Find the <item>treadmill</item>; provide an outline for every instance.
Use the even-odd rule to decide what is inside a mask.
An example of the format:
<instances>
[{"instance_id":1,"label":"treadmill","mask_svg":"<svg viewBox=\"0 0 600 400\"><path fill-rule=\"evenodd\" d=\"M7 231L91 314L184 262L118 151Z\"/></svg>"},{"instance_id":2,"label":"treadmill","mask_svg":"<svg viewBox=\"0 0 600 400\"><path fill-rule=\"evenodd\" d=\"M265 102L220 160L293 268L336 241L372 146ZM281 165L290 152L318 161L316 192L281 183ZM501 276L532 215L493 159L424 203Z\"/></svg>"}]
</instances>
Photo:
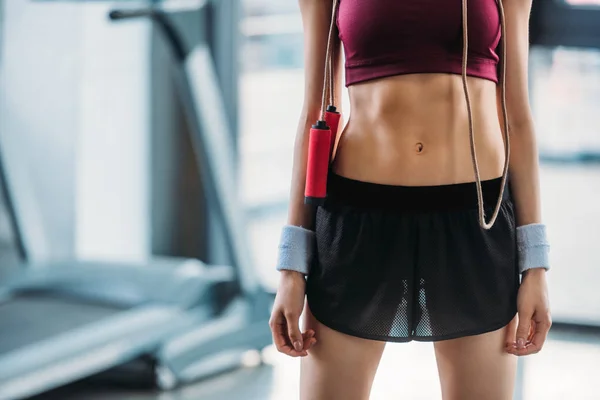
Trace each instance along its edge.
<instances>
[{"instance_id":1,"label":"treadmill","mask_svg":"<svg viewBox=\"0 0 600 400\"><path fill-rule=\"evenodd\" d=\"M206 42L197 43L191 48L186 48L185 43L170 14L194 12L200 12L209 3L201 1L177 7L148 6L139 8L115 9L109 13L109 18L114 22L146 18L162 33L172 51L175 67L173 71L177 94L183 107L201 181L207 185L206 198L208 208L216 214L224 227L227 249L233 260L236 284L240 287L240 293L223 311L219 322L210 326L199 324L163 342L154 355L160 366L159 383L160 388L170 388L240 365L243 355L247 350L262 349L272 344L272 336L268 322L275 293L266 290L261 284L254 268L245 233L245 218L242 206L237 200L234 148L213 58Z\"/></svg>"},{"instance_id":2,"label":"treadmill","mask_svg":"<svg viewBox=\"0 0 600 400\"><path fill-rule=\"evenodd\" d=\"M27 241L20 229L24 216L18 214L11 188L21 189L23 185L11 185L10 169L3 163L1 133L0 146L0 212L11 236L3 248L8 257L0 255L0 268L4 273L0 287L0 400L23 399L87 377L168 389L238 366L247 350L260 350L272 343L268 322L273 295L262 288L253 269L243 230L243 212L236 199L232 149L223 106L210 53L206 45L199 45L190 51L185 51L175 29L162 11L151 8L142 10L114 11L110 16L113 20L150 16L165 33L174 50L177 66L177 85L192 134L192 142L211 212L217 215L224 228L228 250L232 256L234 266L209 266L195 259L155 258L140 264L70 260L28 263Z\"/></svg>"}]
</instances>

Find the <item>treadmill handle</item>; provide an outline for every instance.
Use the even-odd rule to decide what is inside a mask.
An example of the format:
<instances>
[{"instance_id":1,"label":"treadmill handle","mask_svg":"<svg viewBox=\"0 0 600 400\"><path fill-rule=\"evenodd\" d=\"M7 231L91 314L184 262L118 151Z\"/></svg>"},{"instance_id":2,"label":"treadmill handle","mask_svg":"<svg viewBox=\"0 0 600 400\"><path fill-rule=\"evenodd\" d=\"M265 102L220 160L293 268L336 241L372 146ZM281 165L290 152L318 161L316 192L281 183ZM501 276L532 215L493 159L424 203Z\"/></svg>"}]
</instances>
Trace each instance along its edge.
<instances>
[{"instance_id":1,"label":"treadmill handle","mask_svg":"<svg viewBox=\"0 0 600 400\"><path fill-rule=\"evenodd\" d=\"M138 18L143 17L147 17L154 18L158 16L167 14L171 15L179 13L186 13L199 11L207 5L208 0L186 0L188 1L170 2L163 2L166 4L157 5L143 8L133 9L118 9L109 12L109 18L112 20L121 20Z\"/></svg>"},{"instance_id":2,"label":"treadmill handle","mask_svg":"<svg viewBox=\"0 0 600 400\"><path fill-rule=\"evenodd\" d=\"M125 20L139 18L149 18L159 26L160 30L162 30L172 49L177 60L182 63L184 62L188 54L182 37L179 32L171 21L169 21L168 16L163 10L155 8L146 8L142 9L122 10L113 10L109 12L109 17L112 21Z\"/></svg>"},{"instance_id":3,"label":"treadmill handle","mask_svg":"<svg viewBox=\"0 0 600 400\"><path fill-rule=\"evenodd\" d=\"M123 10L114 10L110 11L109 16L110 20L121 20L138 18L145 17L154 17L159 12L153 8L147 8L145 9Z\"/></svg>"}]
</instances>

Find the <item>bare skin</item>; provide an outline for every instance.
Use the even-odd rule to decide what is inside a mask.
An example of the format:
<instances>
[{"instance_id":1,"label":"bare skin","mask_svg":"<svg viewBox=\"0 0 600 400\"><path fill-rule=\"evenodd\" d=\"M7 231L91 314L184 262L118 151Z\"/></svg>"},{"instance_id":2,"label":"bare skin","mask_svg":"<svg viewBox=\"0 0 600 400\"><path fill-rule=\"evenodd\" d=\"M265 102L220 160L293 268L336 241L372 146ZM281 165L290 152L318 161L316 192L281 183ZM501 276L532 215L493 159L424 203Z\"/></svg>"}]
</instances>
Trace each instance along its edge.
<instances>
[{"instance_id":1,"label":"bare skin","mask_svg":"<svg viewBox=\"0 0 600 400\"><path fill-rule=\"evenodd\" d=\"M334 170L339 174L355 179L372 182L399 185L413 186L436 185L448 183L473 182L473 177L468 134L468 122L461 77L457 75L441 74L411 74L380 79L350 86L349 90L352 113L340 139L334 163ZM482 180L501 176L504 160L502 139L496 106L496 86L493 82L475 78L468 78L473 104L477 148Z\"/></svg>"},{"instance_id":2,"label":"bare skin","mask_svg":"<svg viewBox=\"0 0 600 400\"><path fill-rule=\"evenodd\" d=\"M323 400L330 399L359 400L368 399L377 369L385 346L385 342L362 339L338 332L318 322L312 315L307 305L303 317L304 326L309 330L315 332L318 339L309 350L309 355L301 360L300 400Z\"/></svg>"},{"instance_id":3,"label":"bare skin","mask_svg":"<svg viewBox=\"0 0 600 400\"><path fill-rule=\"evenodd\" d=\"M516 319L505 328L485 334L437 342L434 345L443 399L448 400L476 399L495 400L507 400L513 398L517 358L503 350L505 342L515 335Z\"/></svg>"},{"instance_id":4,"label":"bare skin","mask_svg":"<svg viewBox=\"0 0 600 400\"><path fill-rule=\"evenodd\" d=\"M352 114L341 137L333 168L338 174L355 179L379 183L416 186L469 182L474 180L469 147L467 113L460 76L448 74L412 74L379 79L353 85L349 89ZM301 357L301 400L367 400L385 343L352 337L333 330L317 322L304 304L305 278L297 272L285 271L282 275L271 319L274 341L279 351L289 355ZM510 325L494 332L434 343L443 400L511 399L515 379L516 357L533 354L541 350L551 323L544 269L534 269L524 275L518 299L518 314ZM537 153L537 149L527 90L528 21L532 0L503 0L507 25L508 64L507 99L512 149L510 163L511 187L516 207L517 226L541 222ZM309 126L318 119L327 31L331 13L331 0L300 0L305 36L305 103L297 135L288 223L313 229L315 212L303 205L303 195ZM473 107L477 151L482 180L501 176L504 159L498 104L499 87L492 81L469 77L468 81ZM343 63L337 59L336 77L339 84ZM304 309L302 332L297 322ZM338 83L337 99L341 90Z\"/></svg>"}]
</instances>

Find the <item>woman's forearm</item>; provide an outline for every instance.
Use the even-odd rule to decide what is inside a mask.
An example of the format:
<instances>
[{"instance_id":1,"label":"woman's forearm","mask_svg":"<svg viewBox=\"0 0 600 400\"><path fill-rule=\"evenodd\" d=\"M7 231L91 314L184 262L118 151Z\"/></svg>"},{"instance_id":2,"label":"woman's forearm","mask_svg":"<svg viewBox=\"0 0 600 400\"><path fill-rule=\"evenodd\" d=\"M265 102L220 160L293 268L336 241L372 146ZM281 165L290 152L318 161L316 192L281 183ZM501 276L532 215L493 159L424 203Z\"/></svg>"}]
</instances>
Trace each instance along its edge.
<instances>
[{"instance_id":1,"label":"woman's forearm","mask_svg":"<svg viewBox=\"0 0 600 400\"><path fill-rule=\"evenodd\" d=\"M288 213L288 224L299 226L312 230L314 228L315 210L314 206L304 204L304 193L306 178L309 134L311 125L318 119L319 113L318 109L303 112L298 125L298 131L296 136L293 157L293 163L290 193L290 201Z\"/></svg>"},{"instance_id":2,"label":"woman's forearm","mask_svg":"<svg viewBox=\"0 0 600 400\"><path fill-rule=\"evenodd\" d=\"M532 121L528 121L510 126L511 155L509 166L510 185L515 205L517 227L533 223L541 223L541 206L539 176L539 167L537 142L534 130L534 125Z\"/></svg>"}]
</instances>

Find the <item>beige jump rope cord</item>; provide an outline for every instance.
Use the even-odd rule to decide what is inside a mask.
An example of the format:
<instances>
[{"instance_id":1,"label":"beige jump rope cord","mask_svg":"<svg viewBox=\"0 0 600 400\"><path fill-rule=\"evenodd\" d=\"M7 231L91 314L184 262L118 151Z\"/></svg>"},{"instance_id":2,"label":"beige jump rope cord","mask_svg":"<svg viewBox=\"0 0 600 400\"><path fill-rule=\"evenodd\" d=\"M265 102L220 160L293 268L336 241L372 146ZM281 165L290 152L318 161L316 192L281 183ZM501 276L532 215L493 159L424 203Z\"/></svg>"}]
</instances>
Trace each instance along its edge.
<instances>
[{"instance_id":1,"label":"beige jump rope cord","mask_svg":"<svg viewBox=\"0 0 600 400\"><path fill-rule=\"evenodd\" d=\"M476 152L473 117L471 102L467 81L468 47L468 25L467 0L462 0L463 28L462 80L468 114L469 131L471 154L477 190L479 224L484 229L490 229L495 222L499 213L507 179L510 154L510 144L506 98L506 60L507 52L505 15L502 0L496 0L498 6L500 18L502 49L500 82L501 86L501 102L503 118L503 139L505 150L505 160L501 182L500 192L490 222L485 221L485 214L481 180ZM337 7L339 0L334 0L326 50L324 82L323 86L321 110L321 120L325 120L326 103L329 98L330 105L334 105L333 58L333 35L335 28Z\"/></svg>"},{"instance_id":2,"label":"beige jump rope cord","mask_svg":"<svg viewBox=\"0 0 600 400\"><path fill-rule=\"evenodd\" d=\"M330 25L328 34L326 51L325 56L325 68L321 107L321 115L320 120L324 121L328 97L328 93L331 100L331 105L333 105L333 63L332 58L333 54L333 35L335 31L334 27L336 22L337 5L339 0L333 0Z\"/></svg>"},{"instance_id":3,"label":"beige jump rope cord","mask_svg":"<svg viewBox=\"0 0 600 400\"><path fill-rule=\"evenodd\" d=\"M503 118L504 121L503 132L505 152L505 161L501 183L501 189L490 221L486 223L484 208L481 181L476 153L472 110L467 81L468 41L467 4L467 0L462 0L463 22L463 45L462 78L468 113L470 144L473 167L475 175L478 201L479 221L480 226L486 230L492 227L499 213L508 173L508 166L510 154L510 147L508 127L508 116L506 104L506 35L504 9L503 10L502 0L496 0L499 10L500 17L502 49L501 72L501 98Z\"/></svg>"}]
</instances>

